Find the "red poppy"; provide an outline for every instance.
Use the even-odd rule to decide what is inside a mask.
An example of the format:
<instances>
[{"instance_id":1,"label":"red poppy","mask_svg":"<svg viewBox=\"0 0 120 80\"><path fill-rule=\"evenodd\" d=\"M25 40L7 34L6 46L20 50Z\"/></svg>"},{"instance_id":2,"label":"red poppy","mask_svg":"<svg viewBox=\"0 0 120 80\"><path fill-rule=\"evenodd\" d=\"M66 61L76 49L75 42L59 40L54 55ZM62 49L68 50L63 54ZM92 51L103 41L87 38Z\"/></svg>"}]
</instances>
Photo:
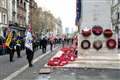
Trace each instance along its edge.
<instances>
[{"instance_id":1,"label":"red poppy","mask_svg":"<svg viewBox=\"0 0 120 80\"><path fill-rule=\"evenodd\" d=\"M59 66L60 62L60 58L58 57L57 57L53 58L53 59L48 61L48 65L51 66Z\"/></svg>"},{"instance_id":2,"label":"red poppy","mask_svg":"<svg viewBox=\"0 0 120 80\"><path fill-rule=\"evenodd\" d=\"M61 48L60 50L64 52L65 53L66 53L72 49L69 48Z\"/></svg>"}]
</instances>

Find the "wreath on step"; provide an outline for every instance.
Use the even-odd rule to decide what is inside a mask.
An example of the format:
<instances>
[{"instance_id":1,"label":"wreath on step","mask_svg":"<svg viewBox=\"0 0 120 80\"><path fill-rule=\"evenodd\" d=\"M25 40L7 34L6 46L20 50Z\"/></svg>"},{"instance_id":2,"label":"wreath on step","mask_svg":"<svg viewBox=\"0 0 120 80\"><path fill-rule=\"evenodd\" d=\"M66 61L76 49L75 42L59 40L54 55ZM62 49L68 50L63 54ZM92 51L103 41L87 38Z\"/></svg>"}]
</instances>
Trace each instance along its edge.
<instances>
[{"instance_id":1,"label":"wreath on step","mask_svg":"<svg viewBox=\"0 0 120 80\"><path fill-rule=\"evenodd\" d=\"M93 34L97 36L101 35L103 32L103 28L100 26L94 26L92 29Z\"/></svg>"},{"instance_id":2,"label":"wreath on step","mask_svg":"<svg viewBox=\"0 0 120 80\"><path fill-rule=\"evenodd\" d=\"M86 30L84 28L82 31L82 35L85 37L89 37L91 34L91 30L90 29Z\"/></svg>"},{"instance_id":3,"label":"wreath on step","mask_svg":"<svg viewBox=\"0 0 120 80\"><path fill-rule=\"evenodd\" d=\"M117 44L115 39L109 39L108 41L107 39L106 45L109 49L113 49L116 48L116 44Z\"/></svg>"},{"instance_id":4,"label":"wreath on step","mask_svg":"<svg viewBox=\"0 0 120 80\"><path fill-rule=\"evenodd\" d=\"M81 47L84 49L89 49L91 45L90 41L86 40L83 40L81 43Z\"/></svg>"},{"instance_id":5,"label":"wreath on step","mask_svg":"<svg viewBox=\"0 0 120 80\"><path fill-rule=\"evenodd\" d=\"M93 47L97 50L101 49L103 45L101 40L98 40L93 42Z\"/></svg>"},{"instance_id":6,"label":"wreath on step","mask_svg":"<svg viewBox=\"0 0 120 80\"><path fill-rule=\"evenodd\" d=\"M113 33L111 29L105 29L103 34L104 34L105 37L108 38L112 37Z\"/></svg>"}]
</instances>

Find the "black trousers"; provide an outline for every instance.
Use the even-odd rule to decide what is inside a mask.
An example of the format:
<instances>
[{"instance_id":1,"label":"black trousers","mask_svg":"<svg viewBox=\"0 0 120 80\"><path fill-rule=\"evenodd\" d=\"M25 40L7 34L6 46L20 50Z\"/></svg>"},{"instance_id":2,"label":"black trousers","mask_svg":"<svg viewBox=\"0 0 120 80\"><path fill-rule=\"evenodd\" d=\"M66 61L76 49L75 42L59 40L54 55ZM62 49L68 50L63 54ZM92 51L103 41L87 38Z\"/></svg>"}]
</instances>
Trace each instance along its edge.
<instances>
[{"instance_id":1,"label":"black trousers","mask_svg":"<svg viewBox=\"0 0 120 80\"><path fill-rule=\"evenodd\" d=\"M20 52L21 49L20 46L17 45L16 48L17 56L18 58L21 57Z\"/></svg>"},{"instance_id":2,"label":"black trousers","mask_svg":"<svg viewBox=\"0 0 120 80\"><path fill-rule=\"evenodd\" d=\"M26 49L26 56L28 57L26 57L28 61L29 65L33 64L32 63L33 58L34 54L34 52L27 48Z\"/></svg>"},{"instance_id":3,"label":"black trousers","mask_svg":"<svg viewBox=\"0 0 120 80\"><path fill-rule=\"evenodd\" d=\"M15 50L13 49L8 48L8 49L10 60L11 63L13 60Z\"/></svg>"},{"instance_id":4,"label":"black trousers","mask_svg":"<svg viewBox=\"0 0 120 80\"><path fill-rule=\"evenodd\" d=\"M53 44L51 42L50 47L51 52L53 49Z\"/></svg>"},{"instance_id":5,"label":"black trousers","mask_svg":"<svg viewBox=\"0 0 120 80\"><path fill-rule=\"evenodd\" d=\"M46 53L46 46L42 46L42 52L45 53Z\"/></svg>"}]
</instances>

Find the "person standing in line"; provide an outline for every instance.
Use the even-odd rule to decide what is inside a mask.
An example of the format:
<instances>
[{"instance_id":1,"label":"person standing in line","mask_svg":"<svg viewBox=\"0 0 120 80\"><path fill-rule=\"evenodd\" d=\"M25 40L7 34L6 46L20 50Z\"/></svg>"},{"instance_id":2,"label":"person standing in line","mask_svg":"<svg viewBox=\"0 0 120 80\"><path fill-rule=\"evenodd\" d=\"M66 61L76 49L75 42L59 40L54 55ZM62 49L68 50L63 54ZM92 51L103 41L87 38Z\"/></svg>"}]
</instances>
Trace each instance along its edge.
<instances>
[{"instance_id":1,"label":"person standing in line","mask_svg":"<svg viewBox=\"0 0 120 80\"><path fill-rule=\"evenodd\" d=\"M39 47L41 50L42 46L41 44L43 43L41 43L42 41L41 37L39 40Z\"/></svg>"},{"instance_id":2,"label":"person standing in line","mask_svg":"<svg viewBox=\"0 0 120 80\"><path fill-rule=\"evenodd\" d=\"M47 41L44 37L43 40L41 42L42 48L42 52L45 53L46 53Z\"/></svg>"},{"instance_id":3,"label":"person standing in line","mask_svg":"<svg viewBox=\"0 0 120 80\"><path fill-rule=\"evenodd\" d=\"M53 50L53 45L54 41L52 40L50 40L50 47L51 53Z\"/></svg>"}]
</instances>

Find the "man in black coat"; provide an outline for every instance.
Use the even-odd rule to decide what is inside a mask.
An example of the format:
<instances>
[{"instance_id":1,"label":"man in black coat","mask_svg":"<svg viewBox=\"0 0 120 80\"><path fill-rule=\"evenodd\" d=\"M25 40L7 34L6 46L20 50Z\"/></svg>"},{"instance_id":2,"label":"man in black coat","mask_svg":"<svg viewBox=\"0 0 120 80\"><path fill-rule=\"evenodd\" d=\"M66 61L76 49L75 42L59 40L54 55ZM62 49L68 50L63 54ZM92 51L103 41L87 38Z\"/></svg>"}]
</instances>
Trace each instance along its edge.
<instances>
[{"instance_id":1,"label":"man in black coat","mask_svg":"<svg viewBox=\"0 0 120 80\"><path fill-rule=\"evenodd\" d=\"M29 68L30 67L34 66L32 64L32 62L34 54L34 49L33 51L26 47L26 51L27 59L29 64Z\"/></svg>"},{"instance_id":2,"label":"man in black coat","mask_svg":"<svg viewBox=\"0 0 120 80\"><path fill-rule=\"evenodd\" d=\"M42 48L42 52L45 53L46 53L47 41L44 37L43 40L41 42Z\"/></svg>"}]
</instances>

